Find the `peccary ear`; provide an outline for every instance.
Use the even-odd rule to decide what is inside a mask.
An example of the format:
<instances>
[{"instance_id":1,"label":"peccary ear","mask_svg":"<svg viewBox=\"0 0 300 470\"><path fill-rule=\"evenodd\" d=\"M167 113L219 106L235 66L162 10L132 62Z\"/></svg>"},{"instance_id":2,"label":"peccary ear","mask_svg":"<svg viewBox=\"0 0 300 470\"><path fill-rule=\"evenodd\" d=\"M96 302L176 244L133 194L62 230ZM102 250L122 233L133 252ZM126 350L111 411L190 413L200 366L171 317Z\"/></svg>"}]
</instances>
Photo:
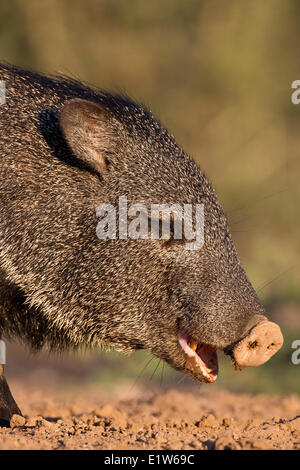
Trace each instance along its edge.
<instances>
[{"instance_id":1,"label":"peccary ear","mask_svg":"<svg viewBox=\"0 0 300 470\"><path fill-rule=\"evenodd\" d=\"M62 130L70 148L75 155L95 170L102 174L106 173L108 165L108 157L113 151L116 144L116 138L110 124L112 117L104 107L91 101L80 99L72 99L65 104L60 114L60 123Z\"/></svg>"}]
</instances>

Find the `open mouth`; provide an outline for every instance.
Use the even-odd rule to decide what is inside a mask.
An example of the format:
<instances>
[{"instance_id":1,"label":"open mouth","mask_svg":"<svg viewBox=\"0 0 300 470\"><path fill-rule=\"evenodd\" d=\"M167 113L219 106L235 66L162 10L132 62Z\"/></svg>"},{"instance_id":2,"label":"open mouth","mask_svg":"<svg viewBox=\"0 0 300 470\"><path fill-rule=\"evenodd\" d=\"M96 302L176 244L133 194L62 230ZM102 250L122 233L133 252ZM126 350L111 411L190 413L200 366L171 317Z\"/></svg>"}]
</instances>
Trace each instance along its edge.
<instances>
[{"instance_id":1,"label":"open mouth","mask_svg":"<svg viewBox=\"0 0 300 470\"><path fill-rule=\"evenodd\" d=\"M185 333L179 328L178 339L179 343L181 347L185 353L187 357L185 367L193 373L193 375L196 375L199 380L211 383L217 379L218 375L218 361L217 352L215 348L207 344L202 343L198 343L190 336Z\"/></svg>"},{"instance_id":2,"label":"open mouth","mask_svg":"<svg viewBox=\"0 0 300 470\"><path fill-rule=\"evenodd\" d=\"M268 320L262 316L256 324L252 325L245 334L242 335L238 340L223 348L223 352L231 357L235 369L240 370L250 366L255 367L265 363L280 349L283 343L283 339L281 331L278 325ZM208 344L196 341L192 336L183 331L179 323L178 340L179 344L186 355L185 368L189 372L200 381L204 381L210 383L214 382L218 376L218 361L216 348Z\"/></svg>"}]
</instances>

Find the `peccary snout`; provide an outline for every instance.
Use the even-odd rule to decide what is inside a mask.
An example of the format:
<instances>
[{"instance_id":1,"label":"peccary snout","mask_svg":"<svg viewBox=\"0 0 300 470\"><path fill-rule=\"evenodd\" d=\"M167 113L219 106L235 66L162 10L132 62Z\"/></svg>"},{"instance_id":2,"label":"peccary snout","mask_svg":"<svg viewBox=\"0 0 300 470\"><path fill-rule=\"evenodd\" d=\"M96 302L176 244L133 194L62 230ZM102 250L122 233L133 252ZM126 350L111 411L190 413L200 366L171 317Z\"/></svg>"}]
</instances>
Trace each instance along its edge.
<instances>
[{"instance_id":1,"label":"peccary snout","mask_svg":"<svg viewBox=\"0 0 300 470\"><path fill-rule=\"evenodd\" d=\"M283 337L280 328L276 323L269 321L266 317L260 316L259 322L254 326L250 327L244 337L239 341L236 344L232 350L232 356L236 368L240 369L247 366L258 366L263 364L269 360L281 347L283 343Z\"/></svg>"}]
</instances>

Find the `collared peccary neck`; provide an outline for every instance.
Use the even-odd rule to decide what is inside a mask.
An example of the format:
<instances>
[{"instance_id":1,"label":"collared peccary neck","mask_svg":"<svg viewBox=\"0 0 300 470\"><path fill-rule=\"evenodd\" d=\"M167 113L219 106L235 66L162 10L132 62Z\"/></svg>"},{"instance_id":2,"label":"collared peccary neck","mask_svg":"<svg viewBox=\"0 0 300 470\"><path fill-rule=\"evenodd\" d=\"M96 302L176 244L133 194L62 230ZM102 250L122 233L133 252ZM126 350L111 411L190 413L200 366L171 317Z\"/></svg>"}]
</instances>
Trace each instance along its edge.
<instances>
[{"instance_id":1,"label":"collared peccary neck","mask_svg":"<svg viewBox=\"0 0 300 470\"><path fill-rule=\"evenodd\" d=\"M178 327L182 326L186 334L215 348L223 349L238 339L254 315L264 315L264 310L241 265L231 238L224 213L206 176L147 109L125 97L93 89L75 80L61 77L47 77L3 64L0 68L0 78L6 85L6 103L0 106L0 210L0 328L3 335L17 335L39 349L46 342L55 347L77 346L81 344L111 346L124 352L146 347L178 369L183 369L185 358L178 344ZM100 240L96 235L97 220L96 209L103 201L116 205L119 197L125 195L131 203L158 204L204 204L205 218L205 244L200 250L185 250L184 243L174 240L166 243L161 240Z\"/></svg>"}]
</instances>

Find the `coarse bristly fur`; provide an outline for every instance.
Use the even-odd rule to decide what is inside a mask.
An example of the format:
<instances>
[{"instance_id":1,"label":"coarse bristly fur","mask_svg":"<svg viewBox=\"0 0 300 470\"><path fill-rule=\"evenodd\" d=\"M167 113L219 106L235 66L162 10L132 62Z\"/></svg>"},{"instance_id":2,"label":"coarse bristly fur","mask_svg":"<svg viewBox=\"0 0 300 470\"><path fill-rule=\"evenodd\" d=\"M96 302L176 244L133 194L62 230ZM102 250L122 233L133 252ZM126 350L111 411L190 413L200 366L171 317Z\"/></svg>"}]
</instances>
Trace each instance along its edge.
<instances>
[{"instance_id":1,"label":"coarse bristly fur","mask_svg":"<svg viewBox=\"0 0 300 470\"><path fill-rule=\"evenodd\" d=\"M199 341L223 349L238 339L254 315L265 312L240 263L229 232L225 215L208 180L191 157L187 156L174 139L147 109L126 97L91 88L78 81L64 77L48 77L4 64L0 66L0 79L6 85L6 103L0 106L0 336L18 336L37 350L47 343L54 348L75 347L82 344L112 347L119 351L130 352L136 349L147 349L176 368L184 370L185 357L178 344L177 334L179 320L187 332ZM146 204L163 203L191 204L205 203L205 244L201 250L188 251L179 243L164 244L161 240L100 240L96 234L97 223L96 208L103 202L116 204L120 195L128 196L128 205L137 202Z\"/></svg>"}]
</instances>

